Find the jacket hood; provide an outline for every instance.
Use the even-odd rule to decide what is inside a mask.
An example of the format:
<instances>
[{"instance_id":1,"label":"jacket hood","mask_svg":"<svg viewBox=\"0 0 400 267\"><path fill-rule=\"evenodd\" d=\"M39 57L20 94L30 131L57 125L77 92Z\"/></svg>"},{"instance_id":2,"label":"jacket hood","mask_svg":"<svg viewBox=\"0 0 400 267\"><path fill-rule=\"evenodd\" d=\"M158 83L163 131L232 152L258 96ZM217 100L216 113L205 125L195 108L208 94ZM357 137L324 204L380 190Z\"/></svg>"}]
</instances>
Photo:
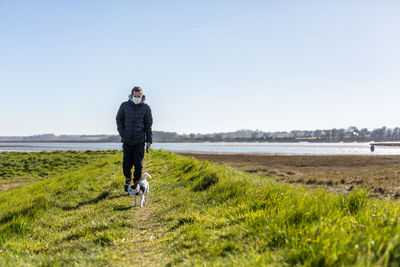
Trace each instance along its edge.
<instances>
[{"instance_id":1,"label":"jacket hood","mask_svg":"<svg viewBox=\"0 0 400 267\"><path fill-rule=\"evenodd\" d=\"M145 102L146 98L144 94L142 96L141 102L138 104L141 104ZM130 95L128 95L129 99L129 103L130 101L133 105L134 104L131 93Z\"/></svg>"}]
</instances>

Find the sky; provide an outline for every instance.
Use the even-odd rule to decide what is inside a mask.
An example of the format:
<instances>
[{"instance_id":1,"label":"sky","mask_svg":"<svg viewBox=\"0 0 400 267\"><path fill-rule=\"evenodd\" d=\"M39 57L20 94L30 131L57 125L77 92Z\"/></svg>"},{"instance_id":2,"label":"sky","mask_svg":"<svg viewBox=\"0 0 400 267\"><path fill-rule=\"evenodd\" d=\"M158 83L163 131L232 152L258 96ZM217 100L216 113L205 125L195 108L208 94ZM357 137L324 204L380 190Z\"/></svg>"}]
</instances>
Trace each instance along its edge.
<instances>
[{"instance_id":1,"label":"sky","mask_svg":"<svg viewBox=\"0 0 400 267\"><path fill-rule=\"evenodd\" d=\"M400 126L399 106L400 98L400 1L306 1L249 1L223 0L183 1L90 1L28 1L0 0L0 136L23 136L48 133L61 134L117 134L115 117L121 103L127 100L133 86L141 86L153 113L153 130L183 133L211 133L247 129L267 131L306 130L357 127L370 129L386 126L390 128Z\"/></svg>"}]
</instances>

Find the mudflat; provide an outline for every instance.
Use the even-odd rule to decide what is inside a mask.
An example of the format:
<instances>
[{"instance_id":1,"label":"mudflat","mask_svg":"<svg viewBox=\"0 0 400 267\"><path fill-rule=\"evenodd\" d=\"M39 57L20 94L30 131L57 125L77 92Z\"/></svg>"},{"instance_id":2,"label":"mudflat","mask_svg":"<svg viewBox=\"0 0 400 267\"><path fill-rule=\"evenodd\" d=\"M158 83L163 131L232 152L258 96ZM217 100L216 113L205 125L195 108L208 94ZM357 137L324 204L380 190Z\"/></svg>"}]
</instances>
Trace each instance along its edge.
<instances>
[{"instance_id":1,"label":"mudflat","mask_svg":"<svg viewBox=\"0 0 400 267\"><path fill-rule=\"evenodd\" d=\"M369 191L370 195L387 198L400 198L400 156L371 156L349 155L279 155L257 154L223 154L201 153L190 153L182 152L177 154L179 154L196 158L202 160L207 160L222 164L227 164L231 166L247 172L259 175L271 175L280 181L290 183L299 183L312 187L325 188L329 191L344 193L352 191L355 187L361 187Z\"/></svg>"}]
</instances>

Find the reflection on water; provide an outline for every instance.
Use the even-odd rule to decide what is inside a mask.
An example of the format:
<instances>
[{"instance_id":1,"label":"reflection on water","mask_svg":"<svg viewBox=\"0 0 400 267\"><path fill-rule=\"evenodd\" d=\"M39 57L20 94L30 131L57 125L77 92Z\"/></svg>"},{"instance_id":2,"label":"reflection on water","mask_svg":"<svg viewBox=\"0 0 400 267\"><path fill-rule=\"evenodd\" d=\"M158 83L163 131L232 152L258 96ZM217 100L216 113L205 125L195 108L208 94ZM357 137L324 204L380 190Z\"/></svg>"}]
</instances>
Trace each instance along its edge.
<instances>
[{"instance_id":1,"label":"reflection on water","mask_svg":"<svg viewBox=\"0 0 400 267\"><path fill-rule=\"evenodd\" d=\"M369 143L306 143L308 142L294 143L238 142L213 142L189 143L154 143L151 148L158 149L163 149L171 151L190 152L228 153L255 153L278 154L331 155L367 155L371 154L369 146ZM31 143L23 142L19 143L9 142L0 142L0 151L17 151L32 152L43 151L66 150L97 150L122 149L122 143L55 143L35 142ZM378 146L375 150L374 154L379 155L400 155L400 147L384 147Z\"/></svg>"}]
</instances>

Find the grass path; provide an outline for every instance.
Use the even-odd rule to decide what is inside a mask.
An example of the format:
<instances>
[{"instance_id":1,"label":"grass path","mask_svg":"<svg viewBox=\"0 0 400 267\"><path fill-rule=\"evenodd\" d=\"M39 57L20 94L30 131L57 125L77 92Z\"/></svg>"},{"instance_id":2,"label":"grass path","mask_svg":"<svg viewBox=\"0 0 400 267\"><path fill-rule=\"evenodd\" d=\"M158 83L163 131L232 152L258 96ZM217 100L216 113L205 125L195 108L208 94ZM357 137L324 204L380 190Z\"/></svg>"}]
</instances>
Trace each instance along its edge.
<instances>
[{"instance_id":1,"label":"grass path","mask_svg":"<svg viewBox=\"0 0 400 267\"><path fill-rule=\"evenodd\" d=\"M157 194L157 192L151 192L151 195L149 195L148 204L142 208L133 206L133 197L127 197L128 201L127 200L126 211L131 215L129 219L132 223L133 227L131 227L127 234L129 237L130 246L126 251L124 260L121 261L121 265L150 266L161 266L161 262L163 247L159 244L165 233L165 228L163 224L156 219L155 210L160 209L161 203ZM138 203L141 198L138 197ZM156 242L156 240L160 241Z\"/></svg>"},{"instance_id":2,"label":"grass path","mask_svg":"<svg viewBox=\"0 0 400 267\"><path fill-rule=\"evenodd\" d=\"M164 228L153 212L160 208L159 191L155 190L150 191L149 204L143 208L133 207L133 196L127 196L123 189L124 178L122 174L122 152L115 152L110 154L95 157L85 162L87 165L74 171L72 167L66 172L43 181L34 182L35 175L30 180L30 184L0 192L0 266L36 266L40 265L59 266L124 266L128 265L143 266L159 266L162 258L162 240ZM8 181L13 177L7 177Z\"/></svg>"},{"instance_id":3,"label":"grass path","mask_svg":"<svg viewBox=\"0 0 400 267\"><path fill-rule=\"evenodd\" d=\"M399 266L400 258L400 206L398 202L369 198L365 192L353 192L347 196L281 183L272 177L262 177L246 173L231 167L181 156L160 150L145 155L145 170L151 174L149 204L143 208L133 208L133 199L123 192L122 155L121 151L98 154L78 169L72 167L67 171L27 185L0 192L0 266L208 266ZM14 163L6 172L12 174L19 165Z\"/></svg>"}]
</instances>

